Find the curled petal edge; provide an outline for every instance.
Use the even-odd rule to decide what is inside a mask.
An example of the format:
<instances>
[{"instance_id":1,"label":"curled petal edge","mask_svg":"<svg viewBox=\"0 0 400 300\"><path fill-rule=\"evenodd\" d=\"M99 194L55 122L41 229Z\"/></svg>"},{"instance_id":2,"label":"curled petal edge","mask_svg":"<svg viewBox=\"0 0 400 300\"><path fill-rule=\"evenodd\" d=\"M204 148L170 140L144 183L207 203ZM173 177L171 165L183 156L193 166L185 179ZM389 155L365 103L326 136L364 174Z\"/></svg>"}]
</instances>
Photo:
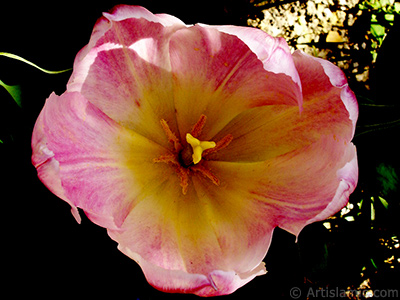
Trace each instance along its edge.
<instances>
[{"instance_id":1,"label":"curled petal edge","mask_svg":"<svg viewBox=\"0 0 400 300\"><path fill-rule=\"evenodd\" d=\"M340 181L334 196L332 200L326 207L326 208L314 217L305 222L290 225L286 224L283 227L279 226L298 237L302 229L307 225L316 222L324 220L329 217L333 215L342 209L348 202L350 194L354 191L358 181L358 166L356 150L355 146L351 143L348 151L353 151L351 159L340 169L337 172L337 176Z\"/></svg>"},{"instance_id":2,"label":"curled petal edge","mask_svg":"<svg viewBox=\"0 0 400 300\"><path fill-rule=\"evenodd\" d=\"M356 123L359 115L359 110L357 100L355 95L348 85L346 77L342 70L340 68L328 61L320 58L309 55L305 53L300 50L296 50L293 54L294 59L302 59L302 57L314 60L320 64L333 87L341 88L341 99L343 103L349 114L349 117L353 124L353 135L354 135Z\"/></svg>"},{"instance_id":3,"label":"curled petal edge","mask_svg":"<svg viewBox=\"0 0 400 300\"><path fill-rule=\"evenodd\" d=\"M167 14L154 14L149 11L145 8L140 6L130 5L125 5L121 4L123 5L118 5L113 8L109 13L102 13L107 19L115 21L119 21L124 20L130 18L143 18L149 21L159 23L165 26L181 25L185 25L181 20L171 15Z\"/></svg>"},{"instance_id":4,"label":"curled petal edge","mask_svg":"<svg viewBox=\"0 0 400 300\"><path fill-rule=\"evenodd\" d=\"M93 30L88 44L79 51L74 60L74 71L67 85L69 91L80 91L83 83L87 75L87 71L96 58L98 52L123 47L121 44L108 42L98 45L97 44L112 27L114 22L119 22L128 19L144 19L150 22L162 24L165 27L172 28L170 32L171 33L186 26L181 20L171 15L165 14L153 14L149 11L141 6L123 5L117 5L108 13L103 13L103 16L97 20ZM123 45L127 47L132 45Z\"/></svg>"},{"instance_id":5,"label":"curled petal edge","mask_svg":"<svg viewBox=\"0 0 400 300\"><path fill-rule=\"evenodd\" d=\"M350 161L346 163L344 167L337 171L337 175L341 180L337 189L335 195L333 199L324 210L312 219L306 223L309 224L315 222L324 220L330 216L336 213L347 204L350 195L354 190L357 184L358 180L358 165L357 161L356 148L352 144L354 151L354 156Z\"/></svg>"},{"instance_id":6,"label":"curled petal edge","mask_svg":"<svg viewBox=\"0 0 400 300\"><path fill-rule=\"evenodd\" d=\"M38 177L49 190L58 197L68 203L71 207L71 212L77 222L80 224L81 220L77 207L66 197L64 189L63 189L60 177L60 173L59 162L54 157L54 153L47 147L47 140L43 130L43 110L35 124L32 139L32 163L37 170Z\"/></svg>"},{"instance_id":7,"label":"curled petal edge","mask_svg":"<svg viewBox=\"0 0 400 300\"><path fill-rule=\"evenodd\" d=\"M290 77L295 84L296 94L300 111L302 111L303 100L302 95L302 88L300 78L295 66L290 49L284 38L276 38L259 29L255 28L244 27L228 25L220 26L213 26L202 24L200 24L201 26L215 28L221 32L236 36L245 43L263 64L265 70L278 74L282 73Z\"/></svg>"},{"instance_id":8,"label":"curled petal edge","mask_svg":"<svg viewBox=\"0 0 400 300\"><path fill-rule=\"evenodd\" d=\"M148 282L155 288L164 292L173 293L190 293L205 297L224 295L232 293L256 277L262 275L266 274L265 264L262 262L254 269L248 272L239 274L234 271L230 271L214 270L207 275L201 274L194 274L179 270L168 270L157 266L147 261L140 255L131 251L130 249L119 245L118 249L139 264Z\"/></svg>"}]
</instances>

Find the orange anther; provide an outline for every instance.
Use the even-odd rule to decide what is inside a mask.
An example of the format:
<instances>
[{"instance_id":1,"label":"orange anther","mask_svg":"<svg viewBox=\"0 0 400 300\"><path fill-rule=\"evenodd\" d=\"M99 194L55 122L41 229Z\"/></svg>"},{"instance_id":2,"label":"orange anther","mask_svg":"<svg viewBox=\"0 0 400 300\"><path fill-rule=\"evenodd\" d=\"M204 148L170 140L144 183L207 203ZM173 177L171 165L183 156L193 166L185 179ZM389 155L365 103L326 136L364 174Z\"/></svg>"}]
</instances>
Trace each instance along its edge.
<instances>
[{"instance_id":1,"label":"orange anther","mask_svg":"<svg viewBox=\"0 0 400 300\"><path fill-rule=\"evenodd\" d=\"M164 131L166 134L169 142L173 144L174 146L175 151L178 152L180 151L182 146L181 145L179 140L176 136L171 130L166 120L162 119L161 118L160 122Z\"/></svg>"},{"instance_id":2,"label":"orange anther","mask_svg":"<svg viewBox=\"0 0 400 300\"><path fill-rule=\"evenodd\" d=\"M196 138L199 137L205 124L207 117L203 114L202 114L197 122L193 127L191 131L191 135Z\"/></svg>"},{"instance_id":3,"label":"orange anther","mask_svg":"<svg viewBox=\"0 0 400 300\"><path fill-rule=\"evenodd\" d=\"M214 184L218 186L220 185L220 180L207 168L203 166L205 165L194 165L196 166L192 166L191 169L200 173L207 178L211 180Z\"/></svg>"},{"instance_id":4,"label":"orange anther","mask_svg":"<svg viewBox=\"0 0 400 300\"><path fill-rule=\"evenodd\" d=\"M203 152L203 157L212 153L214 153L221 150L225 148L230 144L233 139L233 138L232 134L229 134L227 135L217 142L216 141L216 146L213 148L208 149Z\"/></svg>"}]
</instances>

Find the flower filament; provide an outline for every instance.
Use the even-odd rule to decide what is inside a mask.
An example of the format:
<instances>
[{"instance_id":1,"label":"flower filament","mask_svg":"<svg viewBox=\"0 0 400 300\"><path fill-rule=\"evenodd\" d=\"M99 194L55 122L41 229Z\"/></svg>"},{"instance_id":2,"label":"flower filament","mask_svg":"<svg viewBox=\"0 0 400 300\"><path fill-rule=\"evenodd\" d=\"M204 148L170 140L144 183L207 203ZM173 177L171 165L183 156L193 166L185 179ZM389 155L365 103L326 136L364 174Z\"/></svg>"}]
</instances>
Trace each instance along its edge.
<instances>
[{"instance_id":1,"label":"flower filament","mask_svg":"<svg viewBox=\"0 0 400 300\"><path fill-rule=\"evenodd\" d=\"M202 161L206 156L222 149L229 145L233 138L231 134L229 134L216 143L212 141L202 141L197 138L201 133L206 121L206 115L201 115L197 123L193 127L190 133L186 133L186 140L183 145L181 142L171 130L166 120L162 119L160 122L169 142L173 145L173 150L167 154L153 159L153 162L158 163L162 162L170 165L174 167L177 175L180 180L180 184L184 195L187 193L189 185L189 176L191 172L196 172L201 174L208 179L214 184L218 186L220 185L220 181L209 169Z\"/></svg>"}]
</instances>

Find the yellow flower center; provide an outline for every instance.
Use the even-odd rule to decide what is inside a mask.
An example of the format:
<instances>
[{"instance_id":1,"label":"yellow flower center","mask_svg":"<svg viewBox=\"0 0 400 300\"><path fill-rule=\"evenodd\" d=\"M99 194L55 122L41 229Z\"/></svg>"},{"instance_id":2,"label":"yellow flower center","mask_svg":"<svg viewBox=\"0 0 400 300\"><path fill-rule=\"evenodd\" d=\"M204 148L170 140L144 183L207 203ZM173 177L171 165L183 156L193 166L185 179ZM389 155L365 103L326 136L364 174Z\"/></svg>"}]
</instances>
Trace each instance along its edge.
<instances>
[{"instance_id":1,"label":"yellow flower center","mask_svg":"<svg viewBox=\"0 0 400 300\"><path fill-rule=\"evenodd\" d=\"M173 149L166 154L152 160L156 163L162 162L171 165L175 170L180 180L180 184L182 188L182 193L186 195L189 185L189 176L194 173L197 173L202 175L208 179L214 184L218 186L220 185L220 181L210 170L207 166L207 164L202 162L209 154L214 153L228 146L233 139L232 135L230 133L216 143L212 141L201 141L197 138L201 133L206 121L206 115L201 115L199 120L193 127L190 133L186 133L186 142L182 143L171 130L166 120L162 119L160 122L169 142L173 145Z\"/></svg>"},{"instance_id":2,"label":"yellow flower center","mask_svg":"<svg viewBox=\"0 0 400 300\"><path fill-rule=\"evenodd\" d=\"M193 152L192 159L193 157L193 163L195 164L199 163L202 157L202 154L204 150L210 149L215 147L217 143L210 141L212 142L206 141L201 141L196 138L194 138L190 133L186 133L186 141L192 146Z\"/></svg>"}]
</instances>

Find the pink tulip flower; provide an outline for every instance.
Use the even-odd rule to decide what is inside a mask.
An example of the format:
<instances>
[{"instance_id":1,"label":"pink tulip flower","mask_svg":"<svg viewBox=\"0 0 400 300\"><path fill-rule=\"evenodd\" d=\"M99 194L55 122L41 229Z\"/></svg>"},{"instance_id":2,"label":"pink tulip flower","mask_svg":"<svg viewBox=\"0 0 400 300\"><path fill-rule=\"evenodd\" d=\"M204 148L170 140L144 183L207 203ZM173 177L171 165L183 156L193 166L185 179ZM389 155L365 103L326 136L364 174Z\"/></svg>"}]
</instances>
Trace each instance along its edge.
<instances>
[{"instance_id":1,"label":"pink tulip flower","mask_svg":"<svg viewBox=\"0 0 400 300\"><path fill-rule=\"evenodd\" d=\"M109 236L119 244L117 248L140 265L149 283L159 290L208 296L229 294L259 275L267 273L263 261L269 247L274 228L278 226L297 236L307 224L325 219L337 212L346 204L357 183L358 170L355 146L351 143L358 114L357 101L340 69L327 61L296 51L292 54L283 38L274 38L259 29L233 26L186 25L174 16L163 14L154 15L142 7L122 5L103 15L96 24L88 44L78 53L66 92L60 96L50 94L37 120L32 137L33 161L41 181L56 195L71 205L73 214L80 223L78 207L95 223L107 229Z\"/></svg>"}]
</instances>

